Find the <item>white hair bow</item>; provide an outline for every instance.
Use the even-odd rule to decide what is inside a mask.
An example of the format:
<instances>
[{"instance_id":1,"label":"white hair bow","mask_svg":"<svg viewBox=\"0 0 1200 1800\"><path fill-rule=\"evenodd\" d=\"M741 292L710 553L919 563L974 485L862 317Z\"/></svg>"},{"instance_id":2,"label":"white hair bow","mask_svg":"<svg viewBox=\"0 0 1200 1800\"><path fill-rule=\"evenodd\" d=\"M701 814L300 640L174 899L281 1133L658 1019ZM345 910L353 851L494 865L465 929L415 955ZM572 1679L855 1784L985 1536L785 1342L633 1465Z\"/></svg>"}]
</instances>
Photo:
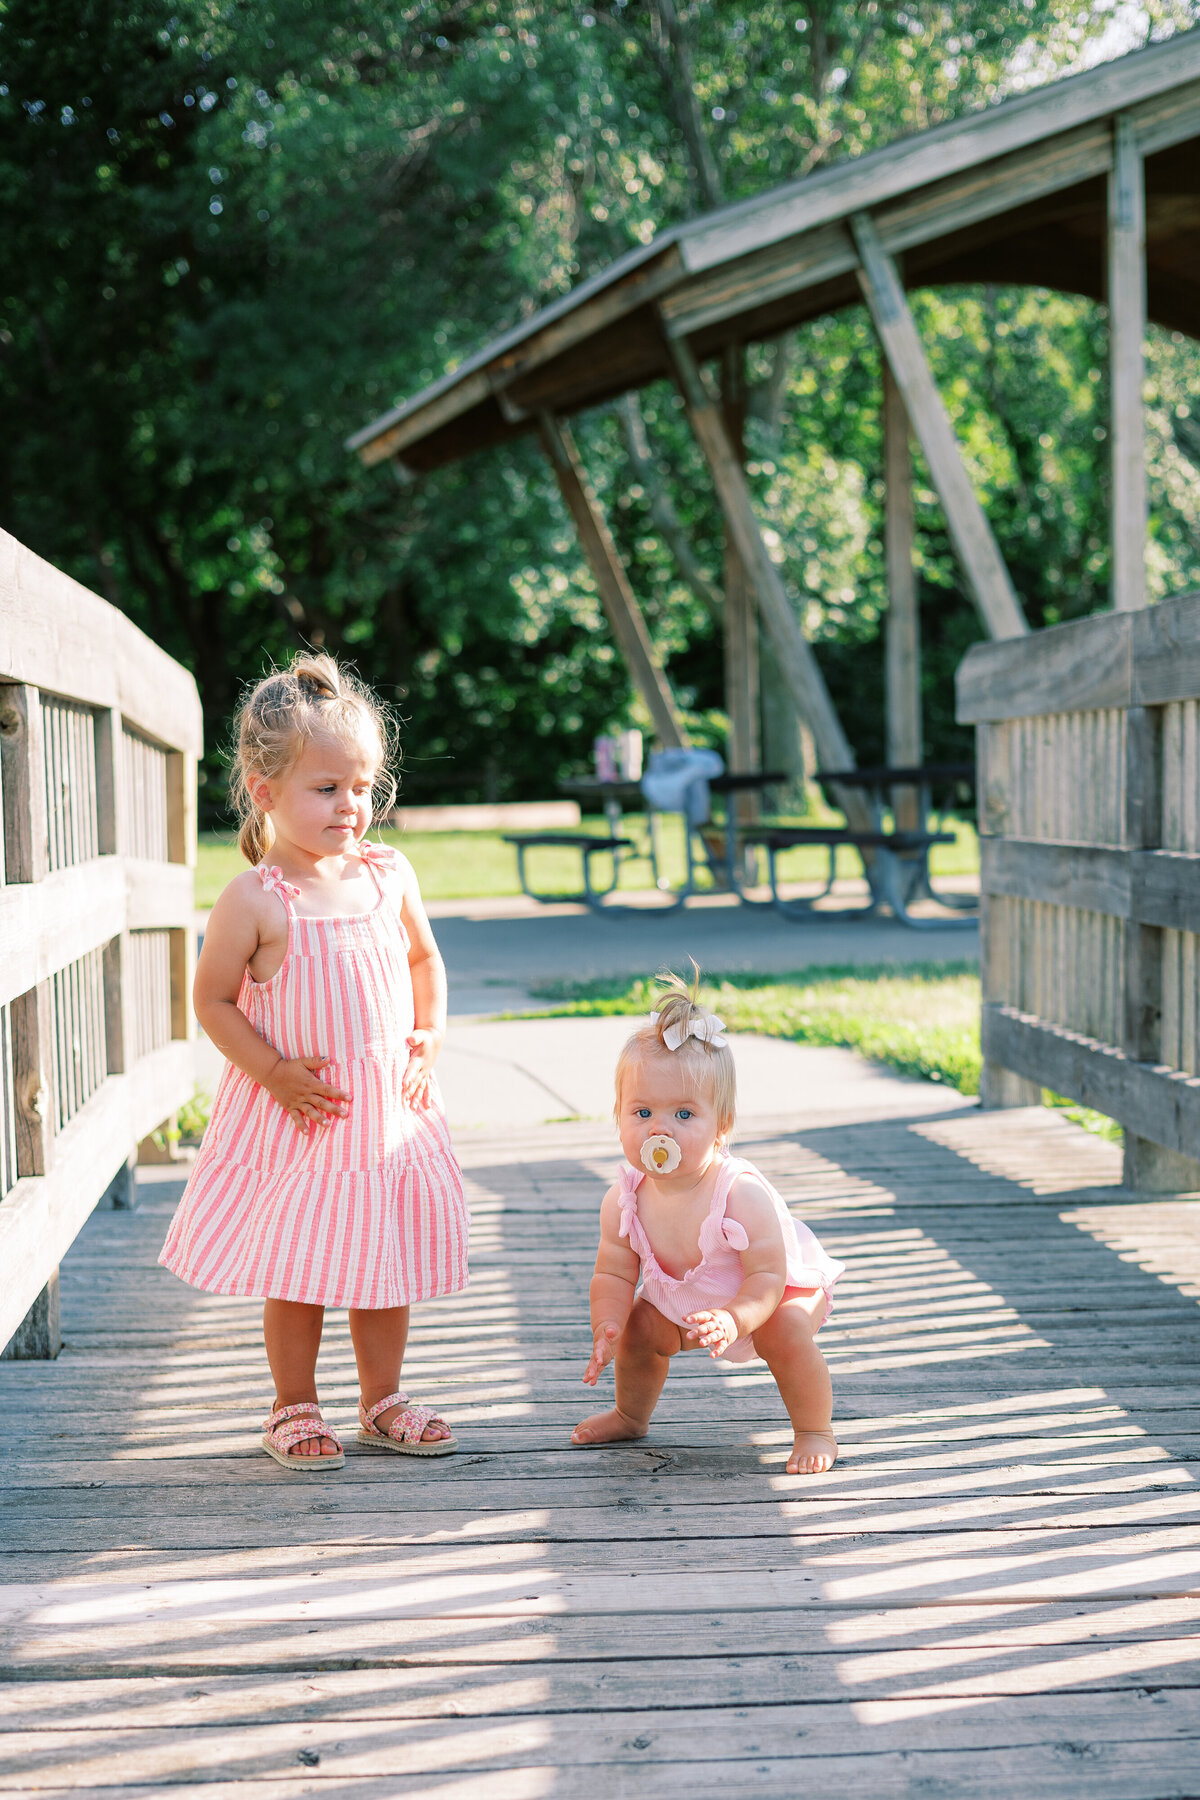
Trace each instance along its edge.
<instances>
[{"instance_id":1,"label":"white hair bow","mask_svg":"<svg viewBox=\"0 0 1200 1800\"><path fill-rule=\"evenodd\" d=\"M668 1026L662 1033L662 1041L670 1051L678 1051L687 1037L693 1037L716 1048L727 1046L728 1040L724 1033L724 1021L713 1013L699 1016L693 1015L686 1028L677 1024ZM656 1013L651 1015L652 1022L656 1022L660 1016Z\"/></svg>"}]
</instances>

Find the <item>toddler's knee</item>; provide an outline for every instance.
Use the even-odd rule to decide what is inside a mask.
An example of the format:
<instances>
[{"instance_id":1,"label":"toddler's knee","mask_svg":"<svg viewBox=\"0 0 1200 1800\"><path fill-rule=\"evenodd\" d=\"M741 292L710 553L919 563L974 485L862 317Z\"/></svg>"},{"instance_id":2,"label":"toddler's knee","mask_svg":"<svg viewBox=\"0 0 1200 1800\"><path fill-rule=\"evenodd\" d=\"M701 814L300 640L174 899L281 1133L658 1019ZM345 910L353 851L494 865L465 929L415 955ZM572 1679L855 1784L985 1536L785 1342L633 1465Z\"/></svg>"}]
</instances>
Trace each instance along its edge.
<instances>
[{"instance_id":1,"label":"toddler's knee","mask_svg":"<svg viewBox=\"0 0 1200 1800\"><path fill-rule=\"evenodd\" d=\"M635 1302L623 1334L623 1341L629 1348L637 1350L654 1350L668 1354L672 1348L678 1348L678 1342L670 1342L673 1333L677 1340L677 1329L648 1301L640 1296Z\"/></svg>"}]
</instances>

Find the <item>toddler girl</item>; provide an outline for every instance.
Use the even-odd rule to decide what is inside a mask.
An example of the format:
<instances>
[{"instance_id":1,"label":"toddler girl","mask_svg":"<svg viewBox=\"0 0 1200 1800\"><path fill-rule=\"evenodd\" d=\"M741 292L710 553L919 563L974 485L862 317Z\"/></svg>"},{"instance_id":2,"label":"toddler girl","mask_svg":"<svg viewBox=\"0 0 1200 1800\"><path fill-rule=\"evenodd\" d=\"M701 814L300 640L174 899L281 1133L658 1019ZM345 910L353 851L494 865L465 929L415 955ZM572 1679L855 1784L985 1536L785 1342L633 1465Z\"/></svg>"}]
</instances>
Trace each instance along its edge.
<instances>
[{"instance_id":1,"label":"toddler girl","mask_svg":"<svg viewBox=\"0 0 1200 1800\"><path fill-rule=\"evenodd\" d=\"M668 991L650 1021L626 1043L617 1064L615 1115L627 1164L602 1201L600 1245L590 1290L593 1350L583 1381L592 1386L615 1355L616 1406L577 1425L571 1441L589 1446L645 1436L674 1353L698 1346L731 1362L763 1357L779 1388L795 1433L787 1473L824 1473L836 1460L830 1376L815 1339L844 1265L828 1256L809 1227L792 1218L779 1194L753 1164L730 1155L727 1144L735 1119L735 1071L722 1020L697 1003L698 974L691 992L674 976L662 977Z\"/></svg>"},{"instance_id":2,"label":"toddler girl","mask_svg":"<svg viewBox=\"0 0 1200 1800\"><path fill-rule=\"evenodd\" d=\"M374 1449L432 1456L458 1448L445 1421L398 1390L411 1302L465 1288L468 1213L433 1072L447 1018L445 972L407 858L364 839L376 807L391 805L392 724L374 697L328 656L306 655L255 685L239 710L231 790L243 818L239 846L253 867L234 878L213 907L195 977L195 1013L227 1061L206 1135L159 1260L186 1281L210 1292L264 1297L263 1329L276 1394L261 1444L288 1470L331 1470L345 1463L340 1438L320 1415L315 1376L325 1305L347 1306L360 1386L358 1441Z\"/></svg>"}]
</instances>

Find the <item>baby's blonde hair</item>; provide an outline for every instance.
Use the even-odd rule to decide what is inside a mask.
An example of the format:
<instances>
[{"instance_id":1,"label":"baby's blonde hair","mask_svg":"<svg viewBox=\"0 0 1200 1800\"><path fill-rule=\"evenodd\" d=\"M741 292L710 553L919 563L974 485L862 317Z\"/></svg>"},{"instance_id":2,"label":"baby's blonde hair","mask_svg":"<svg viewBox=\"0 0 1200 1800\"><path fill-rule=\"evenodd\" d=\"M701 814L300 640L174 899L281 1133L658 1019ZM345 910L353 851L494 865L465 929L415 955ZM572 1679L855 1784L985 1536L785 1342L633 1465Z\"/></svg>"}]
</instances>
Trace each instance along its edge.
<instances>
[{"instance_id":1,"label":"baby's blonde hair","mask_svg":"<svg viewBox=\"0 0 1200 1800\"><path fill-rule=\"evenodd\" d=\"M230 770L229 798L240 819L239 848L252 866L262 862L276 836L270 818L252 797L247 779L255 775L272 782L285 774L297 760L307 740L326 731L347 748L368 747L377 760L373 802L374 817L388 811L394 802L397 783L392 767L396 754L396 727L392 717L370 689L328 654L300 651L285 668L263 677L246 692L234 720L235 741Z\"/></svg>"},{"instance_id":2,"label":"baby's blonde hair","mask_svg":"<svg viewBox=\"0 0 1200 1800\"><path fill-rule=\"evenodd\" d=\"M700 971L693 960L693 978L690 985L668 970L655 977L664 991L650 1020L631 1035L618 1055L615 1073L615 1115L619 1118L624 1081L631 1070L648 1057L669 1057L694 1077L700 1090L710 1099L717 1115L719 1137L725 1141L733 1132L736 1114L736 1074L732 1050L728 1045L717 1046L689 1034L692 1021L712 1019L713 1013L699 1002ZM678 1050L670 1050L664 1036L672 1026L680 1027L685 1034Z\"/></svg>"}]
</instances>

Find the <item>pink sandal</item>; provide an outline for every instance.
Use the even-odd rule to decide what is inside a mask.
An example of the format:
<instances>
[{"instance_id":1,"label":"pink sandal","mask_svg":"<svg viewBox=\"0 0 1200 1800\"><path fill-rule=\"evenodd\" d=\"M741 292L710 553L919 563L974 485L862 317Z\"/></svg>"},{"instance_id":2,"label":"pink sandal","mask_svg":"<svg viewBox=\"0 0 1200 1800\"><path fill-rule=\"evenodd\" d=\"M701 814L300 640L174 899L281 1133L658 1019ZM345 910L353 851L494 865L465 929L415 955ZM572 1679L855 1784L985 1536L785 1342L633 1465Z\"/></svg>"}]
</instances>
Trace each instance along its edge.
<instances>
[{"instance_id":1,"label":"pink sandal","mask_svg":"<svg viewBox=\"0 0 1200 1800\"><path fill-rule=\"evenodd\" d=\"M356 1440L369 1448L420 1456L443 1456L458 1449L458 1440L453 1437L423 1441L423 1433L430 1424L447 1424L431 1408L411 1404L406 1394L397 1392L379 1401L367 1410L360 1399L358 1410L361 1427ZM382 1432L373 1423L378 1415L397 1404L403 1408Z\"/></svg>"},{"instance_id":2,"label":"pink sandal","mask_svg":"<svg viewBox=\"0 0 1200 1800\"><path fill-rule=\"evenodd\" d=\"M289 1470L314 1471L318 1469L338 1469L344 1466L344 1451L340 1438L324 1421L318 1403L312 1402L277 1408L264 1422L263 1449L281 1466ZM300 1442L314 1438L330 1440L337 1448L337 1455L298 1455L292 1453L292 1447Z\"/></svg>"}]
</instances>

